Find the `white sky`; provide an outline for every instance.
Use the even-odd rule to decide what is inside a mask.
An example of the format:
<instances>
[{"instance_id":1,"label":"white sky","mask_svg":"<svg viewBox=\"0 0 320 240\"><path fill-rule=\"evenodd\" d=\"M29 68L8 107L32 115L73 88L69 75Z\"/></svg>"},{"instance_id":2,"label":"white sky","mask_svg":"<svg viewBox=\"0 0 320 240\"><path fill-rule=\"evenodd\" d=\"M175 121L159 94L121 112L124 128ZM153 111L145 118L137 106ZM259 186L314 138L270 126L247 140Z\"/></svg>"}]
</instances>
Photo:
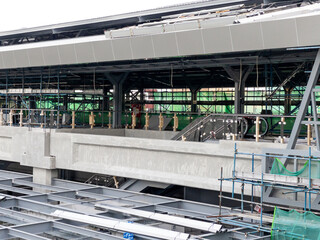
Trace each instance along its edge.
<instances>
[{"instance_id":1,"label":"white sky","mask_svg":"<svg viewBox=\"0 0 320 240\"><path fill-rule=\"evenodd\" d=\"M137 11L149 9L188 2L192 2L192 0L51 0L53 1L45 0L7 0L9 1L1 0L0 27L0 31L5 31L52 24L87 19Z\"/></svg>"}]
</instances>

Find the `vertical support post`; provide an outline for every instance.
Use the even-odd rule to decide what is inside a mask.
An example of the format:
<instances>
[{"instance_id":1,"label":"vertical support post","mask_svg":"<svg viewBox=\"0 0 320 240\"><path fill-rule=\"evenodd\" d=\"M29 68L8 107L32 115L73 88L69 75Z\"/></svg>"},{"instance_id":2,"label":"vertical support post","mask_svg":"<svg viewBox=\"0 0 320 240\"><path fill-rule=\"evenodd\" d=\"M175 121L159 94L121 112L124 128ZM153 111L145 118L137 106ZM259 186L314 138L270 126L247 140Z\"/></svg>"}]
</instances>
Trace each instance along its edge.
<instances>
[{"instance_id":1,"label":"vertical support post","mask_svg":"<svg viewBox=\"0 0 320 240\"><path fill-rule=\"evenodd\" d=\"M320 151L320 138L319 140L320 136L319 129L317 122L318 122L317 109L316 101L315 96L315 94L312 90L311 96L312 108L313 116L314 126L316 141L316 146L318 151Z\"/></svg>"},{"instance_id":2,"label":"vertical support post","mask_svg":"<svg viewBox=\"0 0 320 240\"><path fill-rule=\"evenodd\" d=\"M75 129L75 124L76 126L75 121L75 111L72 111L72 122L71 126L72 124L72 129Z\"/></svg>"},{"instance_id":3,"label":"vertical support post","mask_svg":"<svg viewBox=\"0 0 320 240\"><path fill-rule=\"evenodd\" d=\"M113 85L113 128L121 128L121 124L123 105L123 84L126 79L128 75L128 73L124 73L120 75L111 75L110 73L106 73L106 75L108 79Z\"/></svg>"},{"instance_id":4,"label":"vertical support post","mask_svg":"<svg viewBox=\"0 0 320 240\"><path fill-rule=\"evenodd\" d=\"M60 112L58 109L57 114L57 128L60 128Z\"/></svg>"},{"instance_id":5,"label":"vertical support post","mask_svg":"<svg viewBox=\"0 0 320 240\"><path fill-rule=\"evenodd\" d=\"M4 124L3 113L3 109L1 109L0 112L0 126L3 126Z\"/></svg>"},{"instance_id":6,"label":"vertical support post","mask_svg":"<svg viewBox=\"0 0 320 240\"><path fill-rule=\"evenodd\" d=\"M236 161L237 148L237 144L235 142L234 149L234 155L233 168L233 172L232 176L233 174L232 187L232 198L234 198L234 193L235 183L234 181L235 177Z\"/></svg>"},{"instance_id":7,"label":"vertical support post","mask_svg":"<svg viewBox=\"0 0 320 240\"><path fill-rule=\"evenodd\" d=\"M199 90L200 89L190 89L191 91L191 111L192 113L196 113L197 111L197 94Z\"/></svg>"},{"instance_id":8,"label":"vertical support post","mask_svg":"<svg viewBox=\"0 0 320 240\"><path fill-rule=\"evenodd\" d=\"M40 117L41 117L41 121L40 128L43 128L44 126L44 110L41 110Z\"/></svg>"},{"instance_id":9,"label":"vertical support post","mask_svg":"<svg viewBox=\"0 0 320 240\"><path fill-rule=\"evenodd\" d=\"M284 125L286 124L285 119L284 117L281 117L281 123L280 121L281 127L281 131L280 129L281 133L281 143L284 144Z\"/></svg>"},{"instance_id":10,"label":"vertical support post","mask_svg":"<svg viewBox=\"0 0 320 240\"><path fill-rule=\"evenodd\" d=\"M309 147L309 165L308 163L309 170L308 168L309 172L308 174L309 180L309 190L308 188L309 194L309 212L311 209L311 193L312 195L311 190L312 186L311 175L311 162L312 158L311 153L311 147Z\"/></svg>"},{"instance_id":11,"label":"vertical support post","mask_svg":"<svg viewBox=\"0 0 320 240\"><path fill-rule=\"evenodd\" d=\"M297 158L294 158L294 163L292 164L294 164L293 168L296 173L298 170L298 162ZM294 199L296 202L298 198L298 194L296 191L294 194Z\"/></svg>"},{"instance_id":12,"label":"vertical support post","mask_svg":"<svg viewBox=\"0 0 320 240\"><path fill-rule=\"evenodd\" d=\"M219 217L221 217L222 200L222 189L223 175L223 167L221 167L220 183L220 188L219 203Z\"/></svg>"},{"instance_id":13,"label":"vertical support post","mask_svg":"<svg viewBox=\"0 0 320 240\"><path fill-rule=\"evenodd\" d=\"M243 213L244 209L244 201L243 203L244 197L244 181L241 185L241 213Z\"/></svg>"},{"instance_id":14,"label":"vertical support post","mask_svg":"<svg viewBox=\"0 0 320 240\"><path fill-rule=\"evenodd\" d=\"M176 113L174 113L174 118L173 116L174 122L173 131L176 132L178 127L178 118Z\"/></svg>"},{"instance_id":15,"label":"vertical support post","mask_svg":"<svg viewBox=\"0 0 320 240\"><path fill-rule=\"evenodd\" d=\"M136 125L136 115L133 111L132 116L132 129L135 129Z\"/></svg>"},{"instance_id":16,"label":"vertical support post","mask_svg":"<svg viewBox=\"0 0 320 240\"><path fill-rule=\"evenodd\" d=\"M112 113L110 111L108 114L108 128L111 129L112 127L112 119L111 121L112 117Z\"/></svg>"},{"instance_id":17,"label":"vertical support post","mask_svg":"<svg viewBox=\"0 0 320 240\"><path fill-rule=\"evenodd\" d=\"M145 130L148 130L149 126L149 118L150 118L148 114L148 111L145 116Z\"/></svg>"},{"instance_id":18,"label":"vertical support post","mask_svg":"<svg viewBox=\"0 0 320 240\"><path fill-rule=\"evenodd\" d=\"M89 124L91 129L93 129L93 128L95 124L95 116L92 110L91 113L89 117Z\"/></svg>"},{"instance_id":19,"label":"vertical support post","mask_svg":"<svg viewBox=\"0 0 320 240\"><path fill-rule=\"evenodd\" d=\"M237 116L235 116L235 118L234 116L232 120L231 120L233 124L233 129L232 138L233 142L234 140L235 142L238 135L237 132L238 128L237 123Z\"/></svg>"},{"instance_id":20,"label":"vertical support post","mask_svg":"<svg viewBox=\"0 0 320 240\"><path fill-rule=\"evenodd\" d=\"M285 115L289 115L291 111L291 95L293 88L284 88L285 94L284 109Z\"/></svg>"},{"instance_id":21,"label":"vertical support post","mask_svg":"<svg viewBox=\"0 0 320 240\"><path fill-rule=\"evenodd\" d=\"M21 127L23 127L23 110L21 109L19 114L20 118L19 125ZM0 113L0 115L1 115L1 114Z\"/></svg>"},{"instance_id":22,"label":"vertical support post","mask_svg":"<svg viewBox=\"0 0 320 240\"><path fill-rule=\"evenodd\" d=\"M252 183L251 188L251 213L253 213L253 199L254 201L253 196L254 186ZM252 173L254 173L254 153L252 153Z\"/></svg>"},{"instance_id":23,"label":"vertical support post","mask_svg":"<svg viewBox=\"0 0 320 240\"><path fill-rule=\"evenodd\" d=\"M262 228L263 220L263 199L264 183L264 178L263 180L264 176L263 171L261 173L261 197L260 202L261 206L260 213L260 225Z\"/></svg>"},{"instance_id":24,"label":"vertical support post","mask_svg":"<svg viewBox=\"0 0 320 240\"><path fill-rule=\"evenodd\" d=\"M129 112L125 111L125 129L128 129L128 113Z\"/></svg>"},{"instance_id":25,"label":"vertical support post","mask_svg":"<svg viewBox=\"0 0 320 240\"><path fill-rule=\"evenodd\" d=\"M5 108L8 108L8 80L9 82L8 70L6 73L6 91L5 104ZM6 119L7 121L7 116Z\"/></svg>"},{"instance_id":26,"label":"vertical support post","mask_svg":"<svg viewBox=\"0 0 320 240\"><path fill-rule=\"evenodd\" d=\"M258 116L257 115L255 123L256 125L256 131L255 136L256 142L259 142L260 134L260 117Z\"/></svg>"},{"instance_id":27,"label":"vertical support post","mask_svg":"<svg viewBox=\"0 0 320 240\"><path fill-rule=\"evenodd\" d=\"M42 95L43 81L43 72L41 68L40 84L40 110L42 107Z\"/></svg>"},{"instance_id":28,"label":"vertical support post","mask_svg":"<svg viewBox=\"0 0 320 240\"><path fill-rule=\"evenodd\" d=\"M239 85L240 87L239 81L235 81L234 84L235 88L234 86L235 90L234 103L235 108L234 111L235 114L239 114L241 113L240 104L240 92Z\"/></svg>"},{"instance_id":29,"label":"vertical support post","mask_svg":"<svg viewBox=\"0 0 320 240\"><path fill-rule=\"evenodd\" d=\"M11 109L9 113L9 126L12 127L13 123L13 110Z\"/></svg>"},{"instance_id":30,"label":"vertical support post","mask_svg":"<svg viewBox=\"0 0 320 240\"><path fill-rule=\"evenodd\" d=\"M162 131L162 129L164 125L164 119L162 113L160 113L159 118L159 131Z\"/></svg>"},{"instance_id":31,"label":"vertical support post","mask_svg":"<svg viewBox=\"0 0 320 240\"><path fill-rule=\"evenodd\" d=\"M54 112L52 111L50 111L50 128L53 127L54 121Z\"/></svg>"},{"instance_id":32,"label":"vertical support post","mask_svg":"<svg viewBox=\"0 0 320 240\"><path fill-rule=\"evenodd\" d=\"M310 146L311 146L312 133L311 128L311 124L307 124L307 145ZM311 120L311 118L308 118L309 123Z\"/></svg>"}]
</instances>

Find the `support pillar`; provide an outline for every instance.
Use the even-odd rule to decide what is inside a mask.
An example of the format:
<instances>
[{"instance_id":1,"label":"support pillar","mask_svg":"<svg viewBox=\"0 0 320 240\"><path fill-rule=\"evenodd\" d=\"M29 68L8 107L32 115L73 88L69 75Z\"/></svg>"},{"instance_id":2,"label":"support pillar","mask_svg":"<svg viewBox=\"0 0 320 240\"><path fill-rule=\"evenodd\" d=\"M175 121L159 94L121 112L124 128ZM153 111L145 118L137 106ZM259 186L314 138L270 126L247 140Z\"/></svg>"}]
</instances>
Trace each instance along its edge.
<instances>
[{"instance_id":1,"label":"support pillar","mask_svg":"<svg viewBox=\"0 0 320 240\"><path fill-rule=\"evenodd\" d=\"M194 112L198 112L197 105L197 93L199 92L199 88L195 89L194 88L190 88L191 92L191 112L196 113Z\"/></svg>"},{"instance_id":2,"label":"support pillar","mask_svg":"<svg viewBox=\"0 0 320 240\"><path fill-rule=\"evenodd\" d=\"M58 170L56 169L45 169L41 168L33 167L33 182L39 184L47 185L51 185L52 181L53 178L57 178L58 176ZM40 189L36 189L39 191L40 191Z\"/></svg>"},{"instance_id":3,"label":"support pillar","mask_svg":"<svg viewBox=\"0 0 320 240\"><path fill-rule=\"evenodd\" d=\"M29 99L29 103L30 109L36 109L36 104L35 97L34 96L30 96Z\"/></svg>"},{"instance_id":4,"label":"support pillar","mask_svg":"<svg viewBox=\"0 0 320 240\"><path fill-rule=\"evenodd\" d=\"M63 96L63 108L66 112L68 109L68 107L69 99L67 95Z\"/></svg>"},{"instance_id":5,"label":"support pillar","mask_svg":"<svg viewBox=\"0 0 320 240\"><path fill-rule=\"evenodd\" d=\"M235 81L234 83L235 89L234 104L234 112L235 114L239 114L241 113L241 109L240 94L239 85L240 85L239 81Z\"/></svg>"},{"instance_id":6,"label":"support pillar","mask_svg":"<svg viewBox=\"0 0 320 240\"><path fill-rule=\"evenodd\" d=\"M242 114L244 113L245 93L245 84L247 79L252 71L254 67L254 65L249 65L243 72L238 70L236 70L229 66L225 66L223 67L227 73L235 83L235 89L234 106L235 108L234 113L237 114Z\"/></svg>"},{"instance_id":7,"label":"support pillar","mask_svg":"<svg viewBox=\"0 0 320 240\"><path fill-rule=\"evenodd\" d=\"M284 107L284 111L285 115L290 115L291 109L291 95L293 88L284 88L285 94Z\"/></svg>"},{"instance_id":8,"label":"support pillar","mask_svg":"<svg viewBox=\"0 0 320 240\"><path fill-rule=\"evenodd\" d=\"M103 92L103 99L102 108L101 110L105 111L109 111L109 94L108 96L109 89L104 89Z\"/></svg>"},{"instance_id":9,"label":"support pillar","mask_svg":"<svg viewBox=\"0 0 320 240\"><path fill-rule=\"evenodd\" d=\"M105 73L108 79L113 85L113 128L121 128L121 122L123 107L123 96L124 98L123 89L123 84L126 79L128 75L128 73L124 73L117 75L109 73Z\"/></svg>"}]
</instances>

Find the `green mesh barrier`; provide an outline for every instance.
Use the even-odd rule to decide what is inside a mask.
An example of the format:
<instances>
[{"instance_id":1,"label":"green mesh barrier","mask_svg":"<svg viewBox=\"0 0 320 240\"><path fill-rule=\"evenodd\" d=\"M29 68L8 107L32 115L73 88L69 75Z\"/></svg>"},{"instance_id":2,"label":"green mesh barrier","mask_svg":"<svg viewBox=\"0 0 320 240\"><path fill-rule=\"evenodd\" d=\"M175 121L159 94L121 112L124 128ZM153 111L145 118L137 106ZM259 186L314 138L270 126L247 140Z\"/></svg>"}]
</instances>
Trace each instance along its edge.
<instances>
[{"instance_id":1,"label":"green mesh barrier","mask_svg":"<svg viewBox=\"0 0 320 240\"><path fill-rule=\"evenodd\" d=\"M275 158L270 173L273 174L289 176L297 176L307 178L309 178L309 160L305 161L302 166L301 161L301 159L299 162L300 170L296 171L291 171L286 168L278 158ZM311 164L311 178L316 179L320 179L320 162L318 161L312 161ZM292 168L292 163L291 166Z\"/></svg>"},{"instance_id":2,"label":"green mesh barrier","mask_svg":"<svg viewBox=\"0 0 320 240\"><path fill-rule=\"evenodd\" d=\"M290 176L299 176L303 175L306 177L307 177L309 166L308 168L309 160L305 162L305 163L302 168L298 171L294 172L288 170L278 158L275 158L274 162L273 163L272 168L270 173L273 174L283 175Z\"/></svg>"},{"instance_id":3,"label":"green mesh barrier","mask_svg":"<svg viewBox=\"0 0 320 240\"><path fill-rule=\"evenodd\" d=\"M311 240L320 240L320 217L310 212L299 213L295 210L287 211L282 210L275 207L273 220L271 232L271 240L294 240L298 239Z\"/></svg>"}]
</instances>

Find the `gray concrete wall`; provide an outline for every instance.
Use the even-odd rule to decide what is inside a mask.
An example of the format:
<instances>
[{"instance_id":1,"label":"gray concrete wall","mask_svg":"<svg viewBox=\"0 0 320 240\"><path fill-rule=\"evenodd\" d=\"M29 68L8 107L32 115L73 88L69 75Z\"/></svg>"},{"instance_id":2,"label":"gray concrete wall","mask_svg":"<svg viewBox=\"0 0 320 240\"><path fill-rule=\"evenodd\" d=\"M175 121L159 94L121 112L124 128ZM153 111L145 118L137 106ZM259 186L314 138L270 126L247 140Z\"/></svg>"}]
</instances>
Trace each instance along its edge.
<instances>
[{"instance_id":1,"label":"gray concrete wall","mask_svg":"<svg viewBox=\"0 0 320 240\"><path fill-rule=\"evenodd\" d=\"M169 140L175 136L178 132L168 131L155 131L151 130L133 129L117 129L99 128L95 128L91 129L87 128L78 128L74 129L68 128L64 128L62 129L57 129L56 132L59 133L67 133L88 134L96 135L115 136L122 136L136 138L158 139L165 139Z\"/></svg>"},{"instance_id":2,"label":"gray concrete wall","mask_svg":"<svg viewBox=\"0 0 320 240\"><path fill-rule=\"evenodd\" d=\"M202 143L126 137L68 133L54 130L20 128L14 127L0 127L0 160L19 162L23 165L33 167L47 169L63 169L96 173L165 183L205 189L218 190L219 186L220 169L223 167L225 177L231 177L233 168L234 142L223 140L218 143ZM260 142L262 143L242 141L237 142L239 152L261 153L262 148L285 148L286 144ZM236 171L251 172L251 157L237 156ZM260 160L256 159L255 166L259 173L261 168ZM231 191L231 185L226 182L224 186L224 191Z\"/></svg>"},{"instance_id":3,"label":"gray concrete wall","mask_svg":"<svg viewBox=\"0 0 320 240\"><path fill-rule=\"evenodd\" d=\"M169 140L173 138L178 132L168 131L163 131L145 130L139 130L129 129L125 129L125 135L126 137L139 138L156 139L160 139Z\"/></svg>"}]
</instances>

